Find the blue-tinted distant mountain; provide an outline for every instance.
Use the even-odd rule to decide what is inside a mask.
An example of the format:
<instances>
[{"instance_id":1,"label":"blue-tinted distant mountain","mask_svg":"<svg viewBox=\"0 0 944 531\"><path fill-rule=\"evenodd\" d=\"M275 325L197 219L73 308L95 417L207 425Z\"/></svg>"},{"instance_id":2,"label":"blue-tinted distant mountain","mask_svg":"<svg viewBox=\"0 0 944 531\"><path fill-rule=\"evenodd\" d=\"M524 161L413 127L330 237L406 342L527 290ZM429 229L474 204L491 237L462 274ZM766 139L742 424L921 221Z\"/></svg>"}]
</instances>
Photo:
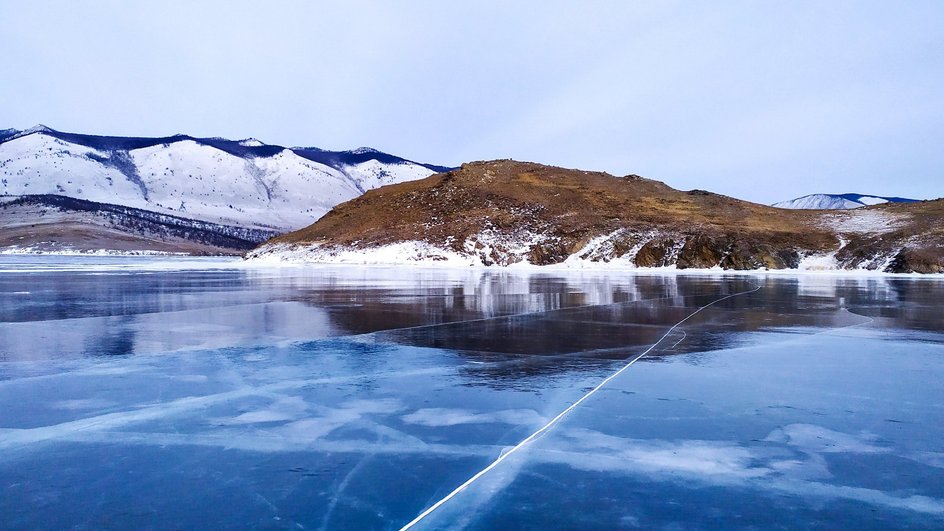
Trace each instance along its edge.
<instances>
[{"instance_id":1,"label":"blue-tinted distant mountain","mask_svg":"<svg viewBox=\"0 0 944 531\"><path fill-rule=\"evenodd\" d=\"M17 196L48 194L129 207L219 224L279 231L295 229L309 224L338 204L379 186L423 178L450 168L417 162L368 148L345 151L332 151L311 147L293 148L267 144L255 139L232 140L221 138L203 138L180 134L164 137L120 137L63 132L39 125L26 130L0 130L0 195Z\"/></svg>"},{"instance_id":2,"label":"blue-tinted distant mountain","mask_svg":"<svg viewBox=\"0 0 944 531\"><path fill-rule=\"evenodd\" d=\"M813 194L794 199L773 204L774 207L792 209L851 209L878 204L891 203L903 203L916 202L917 200L899 197L889 197L850 193L845 194Z\"/></svg>"},{"instance_id":3,"label":"blue-tinted distant mountain","mask_svg":"<svg viewBox=\"0 0 944 531\"><path fill-rule=\"evenodd\" d=\"M325 150L315 147L287 147L267 144L253 138L241 140L233 140L217 137L202 138L181 134L164 137L127 137L103 136L61 132L39 125L26 132L40 132L59 139L105 151L122 150L127 151L183 141L190 140L203 145L210 146L235 156L244 158L273 156L288 148L302 157L337 169L352 166L373 160L386 164L413 164L425 167L435 172L449 171L449 167L416 162L370 148L364 147L352 150L342 151ZM11 129L9 138L22 132Z\"/></svg>"}]
</instances>

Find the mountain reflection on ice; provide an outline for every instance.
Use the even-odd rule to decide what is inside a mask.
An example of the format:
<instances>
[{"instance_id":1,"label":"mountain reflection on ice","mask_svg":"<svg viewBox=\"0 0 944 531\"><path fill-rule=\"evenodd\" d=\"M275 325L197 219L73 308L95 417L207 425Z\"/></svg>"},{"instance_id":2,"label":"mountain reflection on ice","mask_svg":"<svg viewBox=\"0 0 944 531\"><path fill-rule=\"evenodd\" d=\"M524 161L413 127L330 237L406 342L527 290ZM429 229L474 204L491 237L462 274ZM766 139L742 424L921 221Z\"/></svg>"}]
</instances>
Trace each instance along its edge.
<instances>
[{"instance_id":1,"label":"mountain reflection on ice","mask_svg":"<svg viewBox=\"0 0 944 531\"><path fill-rule=\"evenodd\" d=\"M399 528L545 423L703 304L761 285L761 290L721 301L682 324L645 357L539 438L486 474L420 523L428 528L801 527L941 527L944 519L944 282L926 278L536 271L328 267L260 269L233 263L144 259L1 258L0 264L0 528L147 527Z\"/></svg>"}]
</instances>

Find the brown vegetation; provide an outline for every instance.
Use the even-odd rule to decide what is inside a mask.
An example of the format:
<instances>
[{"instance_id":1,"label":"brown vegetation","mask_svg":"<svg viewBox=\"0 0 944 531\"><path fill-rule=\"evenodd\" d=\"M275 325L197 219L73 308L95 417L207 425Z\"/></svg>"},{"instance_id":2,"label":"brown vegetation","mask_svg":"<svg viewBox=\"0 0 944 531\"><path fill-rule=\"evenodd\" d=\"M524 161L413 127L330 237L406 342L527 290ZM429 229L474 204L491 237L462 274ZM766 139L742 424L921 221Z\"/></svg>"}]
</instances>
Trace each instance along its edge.
<instances>
[{"instance_id":1,"label":"brown vegetation","mask_svg":"<svg viewBox=\"0 0 944 531\"><path fill-rule=\"evenodd\" d=\"M522 240L522 234L540 235L525 256L513 256L494 246L482 258L484 263L510 263L524 258L538 265L557 263L584 248L592 238L612 234L610 247L606 254L589 258L609 261L635 249L636 266L676 265L680 268L721 266L728 269L785 268L796 267L803 253L826 252L840 248L840 234L824 219L824 212L778 209L700 190L678 191L660 182L633 175L618 177L599 172L582 171L507 160L464 164L461 168L421 180L378 188L336 207L312 226L272 239L270 243L299 244L319 243L327 246L362 248L412 240L423 241L459 252L468 252L468 243L486 232L500 235L509 241ZM882 206L868 208L887 211L902 221L890 235L859 236L842 250L848 263L878 262L878 257L903 252L895 270L931 271L944 265L939 248L943 240L944 201ZM905 240L916 249L905 248Z\"/></svg>"}]
</instances>

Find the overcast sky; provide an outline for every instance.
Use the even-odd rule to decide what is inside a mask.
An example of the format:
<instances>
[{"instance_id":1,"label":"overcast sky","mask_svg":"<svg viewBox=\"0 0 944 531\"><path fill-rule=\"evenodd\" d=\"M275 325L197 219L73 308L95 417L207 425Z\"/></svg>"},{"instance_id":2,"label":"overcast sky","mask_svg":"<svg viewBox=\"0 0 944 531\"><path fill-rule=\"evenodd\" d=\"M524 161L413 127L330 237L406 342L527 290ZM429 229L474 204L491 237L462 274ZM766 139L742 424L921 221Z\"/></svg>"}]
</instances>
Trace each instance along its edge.
<instances>
[{"instance_id":1,"label":"overcast sky","mask_svg":"<svg viewBox=\"0 0 944 531\"><path fill-rule=\"evenodd\" d=\"M508 2L283 2L193 1L167 2L0 0L0 126L22 129L40 122L63 131L151 137L182 132L196 136L255 137L269 143L342 149L370 146L415 160L451 165L471 160L507 158L650 177L682 189L701 188L766 203L816 192L851 192L931 198L944 194L944 1L861 2L817 1L679 2Z\"/></svg>"}]
</instances>

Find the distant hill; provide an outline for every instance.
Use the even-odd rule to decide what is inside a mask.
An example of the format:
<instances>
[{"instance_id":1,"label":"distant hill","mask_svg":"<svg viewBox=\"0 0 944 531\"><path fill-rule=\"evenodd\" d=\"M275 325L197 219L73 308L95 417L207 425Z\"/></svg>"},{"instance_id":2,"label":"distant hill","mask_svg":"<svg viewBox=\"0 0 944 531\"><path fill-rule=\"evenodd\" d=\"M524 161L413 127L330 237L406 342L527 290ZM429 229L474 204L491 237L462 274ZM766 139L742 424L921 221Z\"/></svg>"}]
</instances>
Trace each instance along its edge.
<instances>
[{"instance_id":1,"label":"distant hill","mask_svg":"<svg viewBox=\"0 0 944 531\"><path fill-rule=\"evenodd\" d=\"M459 265L511 265L520 263L579 267L590 266L750 269L861 269L894 272L944 272L944 200L910 203L891 203L849 211L830 212L778 209L700 190L678 191L660 182L633 175L621 176L505 160L465 164L461 168L421 180L382 187L334 208L316 223L304 229L275 238L248 254L249 259L355 263L447 263Z\"/></svg>"},{"instance_id":2,"label":"distant hill","mask_svg":"<svg viewBox=\"0 0 944 531\"><path fill-rule=\"evenodd\" d=\"M15 198L4 198L0 203L0 253L13 251L35 253L71 251L115 251L119 252L150 251L204 255L240 255L278 233L272 231L224 225L178 217L124 206L99 203L57 195L28 195Z\"/></svg>"},{"instance_id":3,"label":"distant hill","mask_svg":"<svg viewBox=\"0 0 944 531\"><path fill-rule=\"evenodd\" d=\"M813 194L786 201L776 203L771 205L778 208L795 209L851 209L887 203L905 203L916 202L917 200L898 197L887 197L850 193L845 194Z\"/></svg>"},{"instance_id":4,"label":"distant hill","mask_svg":"<svg viewBox=\"0 0 944 531\"><path fill-rule=\"evenodd\" d=\"M288 148L251 139L235 140L177 135L156 138L103 136L61 132L41 125L26 130L0 129L0 195L8 200L28 196L53 196L140 210L166 216L227 227L254 229L266 234L279 233L307 226L336 205L379 186L423 178L449 168L412 161L368 148L334 152L313 147ZM68 240L46 242L49 233L24 235L24 242L71 248ZM9 224L0 219L0 241ZM60 203L53 207L70 209L79 203ZM24 223L25 210L16 218ZM49 228L48 217L42 224Z\"/></svg>"}]
</instances>

